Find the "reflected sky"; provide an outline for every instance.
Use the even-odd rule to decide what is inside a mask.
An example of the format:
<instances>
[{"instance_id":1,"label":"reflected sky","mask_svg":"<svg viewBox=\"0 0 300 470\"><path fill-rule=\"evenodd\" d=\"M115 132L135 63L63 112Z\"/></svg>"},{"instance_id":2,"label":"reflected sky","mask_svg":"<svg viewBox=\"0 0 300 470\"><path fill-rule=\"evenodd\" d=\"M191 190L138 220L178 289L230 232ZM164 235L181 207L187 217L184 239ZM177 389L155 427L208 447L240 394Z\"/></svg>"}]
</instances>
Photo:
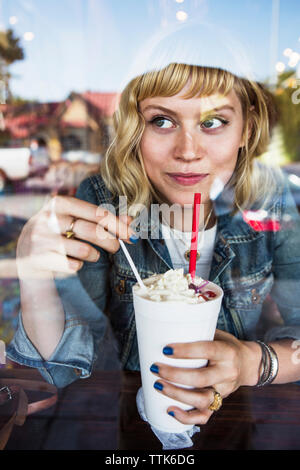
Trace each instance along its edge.
<instances>
[{"instance_id":1,"label":"reflected sky","mask_svg":"<svg viewBox=\"0 0 300 470\"><path fill-rule=\"evenodd\" d=\"M0 4L0 21L3 27L12 26L21 38L27 59L12 66L11 71L14 76L11 83L13 93L28 98L36 98L42 101L63 100L72 90L80 92L90 89L96 91L119 91L137 52L155 34L180 23L178 11L185 11L187 15L186 23L191 20L206 21L230 29L246 46L249 54L254 63L259 78L263 80L270 75L270 68L272 0L246 0L242 2L215 0L186 0L180 4L173 0L66 0L2 0ZM300 5L297 0L281 0L280 7L278 46L278 60L285 62L284 49L288 47L299 52L300 46L299 38L300 34L298 22ZM213 39L208 38L207 47Z\"/></svg>"}]
</instances>

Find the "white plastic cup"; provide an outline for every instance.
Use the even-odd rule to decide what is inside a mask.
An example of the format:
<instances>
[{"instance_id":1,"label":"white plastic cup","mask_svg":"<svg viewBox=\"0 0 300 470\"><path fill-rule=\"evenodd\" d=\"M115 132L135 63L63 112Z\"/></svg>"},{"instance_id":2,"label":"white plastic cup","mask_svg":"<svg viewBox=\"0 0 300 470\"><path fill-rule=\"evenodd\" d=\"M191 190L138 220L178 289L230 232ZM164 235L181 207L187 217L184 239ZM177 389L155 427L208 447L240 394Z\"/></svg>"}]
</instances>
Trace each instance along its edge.
<instances>
[{"instance_id":1,"label":"white plastic cup","mask_svg":"<svg viewBox=\"0 0 300 470\"><path fill-rule=\"evenodd\" d=\"M182 432L192 429L194 425L181 423L167 413L167 408L172 405L178 406L185 410L192 409L192 406L179 402L160 393L154 388L154 384L159 378L150 371L151 364L159 362L177 367L198 368L208 365L206 359L174 359L163 354L163 348L170 343L182 342L186 343L198 341L213 340L223 295L222 289L211 281L204 290L212 290L217 294L215 298L202 303L192 304L179 301L167 301L157 302L142 297L136 293L136 288L140 288L137 284L133 286L133 297L141 374L146 416L150 425L162 431L174 433ZM147 286L147 280L143 281ZM181 385L185 388L191 387Z\"/></svg>"}]
</instances>

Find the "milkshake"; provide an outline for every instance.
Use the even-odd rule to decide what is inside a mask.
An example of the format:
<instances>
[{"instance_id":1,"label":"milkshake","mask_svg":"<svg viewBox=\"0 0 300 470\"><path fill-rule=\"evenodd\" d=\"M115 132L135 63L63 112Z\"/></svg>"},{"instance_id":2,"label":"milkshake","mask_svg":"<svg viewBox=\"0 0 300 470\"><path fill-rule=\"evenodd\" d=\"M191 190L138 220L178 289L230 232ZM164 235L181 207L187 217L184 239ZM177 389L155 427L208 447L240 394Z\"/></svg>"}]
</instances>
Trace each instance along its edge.
<instances>
[{"instance_id":1,"label":"milkshake","mask_svg":"<svg viewBox=\"0 0 300 470\"><path fill-rule=\"evenodd\" d=\"M158 429L168 432L182 432L192 428L194 426L183 424L167 414L167 408L172 405L178 406L188 411L192 407L177 401L157 392L153 386L157 378L150 370L152 363L161 362L177 367L198 368L208 365L205 359L173 359L164 355L162 351L167 344L179 342L185 343L198 341L213 340L223 295L222 289L215 284L199 277L191 278L190 274L185 275L182 269L174 269L162 274L156 274L143 281L147 289L143 289L137 284L133 286L133 295L142 383L145 405L145 412L149 423Z\"/></svg>"}]
</instances>

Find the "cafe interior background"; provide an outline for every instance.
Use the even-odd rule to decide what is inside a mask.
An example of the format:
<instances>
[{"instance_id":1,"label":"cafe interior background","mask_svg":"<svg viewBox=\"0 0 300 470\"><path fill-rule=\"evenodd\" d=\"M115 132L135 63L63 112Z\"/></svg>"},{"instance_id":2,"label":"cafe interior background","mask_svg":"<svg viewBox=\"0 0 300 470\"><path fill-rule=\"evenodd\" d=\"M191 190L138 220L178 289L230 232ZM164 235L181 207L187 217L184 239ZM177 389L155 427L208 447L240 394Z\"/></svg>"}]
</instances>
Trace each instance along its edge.
<instances>
[{"instance_id":1,"label":"cafe interior background","mask_svg":"<svg viewBox=\"0 0 300 470\"><path fill-rule=\"evenodd\" d=\"M0 339L6 343L12 339L16 326L20 300L15 256L18 237L26 221L41 208L47 199L56 194L74 195L79 184L86 177L99 171L99 164L112 137L112 116L121 90L132 72L132 64L148 50L157 37L166 35L168 31L197 24L214 24L216 29L223 27L230 31L244 44L254 66L257 79L266 85L273 95L278 107L278 121L274 129L269 150L259 158L267 164L280 166L287 172L292 192L300 209L300 30L299 23L300 5L298 0L244 0L244 2L216 0L0 0ZM6 367L21 367L7 360ZM255 220L255 227L259 229L260 221Z\"/></svg>"}]
</instances>

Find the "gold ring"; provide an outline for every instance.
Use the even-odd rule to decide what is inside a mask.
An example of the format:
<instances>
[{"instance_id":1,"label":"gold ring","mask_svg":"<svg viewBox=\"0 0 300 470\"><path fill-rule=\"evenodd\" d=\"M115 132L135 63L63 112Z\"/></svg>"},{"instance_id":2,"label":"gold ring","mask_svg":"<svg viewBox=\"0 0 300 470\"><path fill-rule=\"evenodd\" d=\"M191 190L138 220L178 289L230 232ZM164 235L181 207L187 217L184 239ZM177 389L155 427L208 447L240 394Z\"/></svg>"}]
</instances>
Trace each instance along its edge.
<instances>
[{"instance_id":1,"label":"gold ring","mask_svg":"<svg viewBox=\"0 0 300 470\"><path fill-rule=\"evenodd\" d=\"M71 223L69 229L65 232L64 236L65 235L67 239L70 239L75 237L75 233L74 233L73 229L75 222L77 219L74 217Z\"/></svg>"},{"instance_id":2,"label":"gold ring","mask_svg":"<svg viewBox=\"0 0 300 470\"><path fill-rule=\"evenodd\" d=\"M217 392L213 387L214 397L213 401L209 407L209 410L216 411L217 411L221 408L222 404L222 398L219 392Z\"/></svg>"}]
</instances>

